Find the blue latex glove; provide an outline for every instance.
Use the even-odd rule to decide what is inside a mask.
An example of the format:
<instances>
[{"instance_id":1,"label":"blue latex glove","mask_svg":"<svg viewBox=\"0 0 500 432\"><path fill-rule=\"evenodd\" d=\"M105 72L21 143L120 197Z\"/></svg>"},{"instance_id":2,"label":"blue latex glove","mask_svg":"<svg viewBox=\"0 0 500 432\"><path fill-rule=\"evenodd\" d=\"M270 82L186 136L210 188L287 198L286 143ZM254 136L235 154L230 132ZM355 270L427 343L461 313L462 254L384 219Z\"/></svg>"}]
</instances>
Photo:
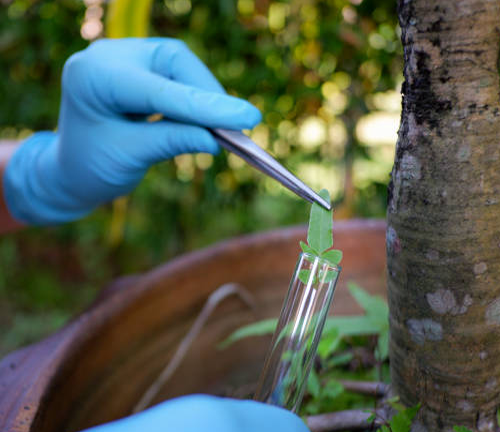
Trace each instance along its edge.
<instances>
[{"instance_id":1,"label":"blue latex glove","mask_svg":"<svg viewBox=\"0 0 500 432\"><path fill-rule=\"evenodd\" d=\"M27 139L11 158L4 174L4 193L8 208L14 218L29 224L47 225L78 219L91 211L100 204L129 193L141 180L151 165L182 153L201 152L215 153L219 150L216 141L204 127L223 128L238 130L254 127L261 119L260 112L248 102L225 94L222 87L206 67L181 41L162 38L102 40L73 55L65 64L62 81L62 102L57 133L39 132ZM130 118L130 114L147 114L162 113L166 119L155 123Z\"/></svg>"},{"instance_id":2,"label":"blue latex glove","mask_svg":"<svg viewBox=\"0 0 500 432\"><path fill-rule=\"evenodd\" d=\"M167 401L140 413L120 420L89 429L88 432L235 432L308 432L309 430L299 417L286 410L254 401L226 399L202 395L191 395Z\"/></svg>"}]
</instances>

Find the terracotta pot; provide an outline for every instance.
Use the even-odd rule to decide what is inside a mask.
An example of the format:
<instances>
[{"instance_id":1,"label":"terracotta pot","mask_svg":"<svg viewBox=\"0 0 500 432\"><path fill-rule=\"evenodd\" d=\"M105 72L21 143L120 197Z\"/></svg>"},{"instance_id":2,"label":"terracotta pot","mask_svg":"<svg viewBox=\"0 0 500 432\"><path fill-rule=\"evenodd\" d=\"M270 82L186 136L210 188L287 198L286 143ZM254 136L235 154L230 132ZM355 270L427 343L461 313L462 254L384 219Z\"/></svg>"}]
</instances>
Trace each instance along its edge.
<instances>
[{"instance_id":1,"label":"terracotta pot","mask_svg":"<svg viewBox=\"0 0 500 432\"><path fill-rule=\"evenodd\" d=\"M278 315L299 252L298 241L305 238L305 227L294 227L229 240L203 250L184 255L145 274L119 281L106 290L89 309L58 332L43 341L10 354L0 362L0 430L5 431L35 431L40 432L75 431L127 415L170 358L202 308L209 294L224 283L238 282L255 296L259 308L252 312L238 298L232 297L222 302L208 321L180 367L164 387L155 402L179 395L197 392L221 394L229 388L255 382L259 374L269 342L267 337L245 339L225 350L220 350L215 346L238 327L256 320ZM335 245L344 251L343 268L333 307L333 314L351 314L361 312L346 290L346 282L353 280L370 292L385 295L385 222L365 220L338 222L335 227Z\"/></svg>"}]
</instances>

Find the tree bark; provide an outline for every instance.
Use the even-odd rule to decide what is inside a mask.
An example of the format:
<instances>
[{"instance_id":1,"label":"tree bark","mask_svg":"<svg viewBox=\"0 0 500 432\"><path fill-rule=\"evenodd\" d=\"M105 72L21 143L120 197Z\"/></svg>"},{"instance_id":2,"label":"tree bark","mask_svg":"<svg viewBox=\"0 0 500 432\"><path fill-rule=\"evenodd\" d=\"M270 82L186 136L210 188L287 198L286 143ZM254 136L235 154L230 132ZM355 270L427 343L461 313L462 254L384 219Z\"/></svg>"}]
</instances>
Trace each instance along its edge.
<instances>
[{"instance_id":1,"label":"tree bark","mask_svg":"<svg viewBox=\"0 0 500 432\"><path fill-rule=\"evenodd\" d=\"M390 345L391 371L394 390L406 405L422 404L416 425L419 430L449 430L457 424L481 431L494 431L497 427L496 412L500 404L500 117L498 68L500 33L500 0L399 0L399 15L404 53L403 109L388 200L387 250L391 340Z\"/></svg>"}]
</instances>

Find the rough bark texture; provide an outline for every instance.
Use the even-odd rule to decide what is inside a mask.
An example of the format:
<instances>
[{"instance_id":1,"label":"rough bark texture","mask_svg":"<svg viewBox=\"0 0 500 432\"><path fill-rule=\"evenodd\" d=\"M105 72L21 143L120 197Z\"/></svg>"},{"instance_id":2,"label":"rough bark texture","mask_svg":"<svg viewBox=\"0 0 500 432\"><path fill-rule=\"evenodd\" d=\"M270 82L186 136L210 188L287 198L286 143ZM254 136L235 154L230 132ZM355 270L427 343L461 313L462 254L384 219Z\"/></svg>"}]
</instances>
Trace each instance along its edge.
<instances>
[{"instance_id":1,"label":"rough bark texture","mask_svg":"<svg viewBox=\"0 0 500 432\"><path fill-rule=\"evenodd\" d=\"M450 430L453 425L464 425L482 432L497 429L496 412L500 404L500 120L498 64L500 35L500 0L400 0L399 13L404 53L403 111L391 183L389 189L387 242L391 340L391 370L394 389L406 405L423 404L415 428L422 430Z\"/></svg>"}]
</instances>

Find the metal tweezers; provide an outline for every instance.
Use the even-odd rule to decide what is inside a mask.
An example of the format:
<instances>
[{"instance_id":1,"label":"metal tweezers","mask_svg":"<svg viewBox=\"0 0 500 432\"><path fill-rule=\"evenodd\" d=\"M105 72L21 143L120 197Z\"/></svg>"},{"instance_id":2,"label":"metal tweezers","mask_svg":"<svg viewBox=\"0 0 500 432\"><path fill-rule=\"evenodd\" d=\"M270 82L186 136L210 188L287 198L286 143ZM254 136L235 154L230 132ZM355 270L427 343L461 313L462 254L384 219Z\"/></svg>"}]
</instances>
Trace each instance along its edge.
<instances>
[{"instance_id":1,"label":"metal tweezers","mask_svg":"<svg viewBox=\"0 0 500 432\"><path fill-rule=\"evenodd\" d=\"M297 195L311 202L316 202L327 210L331 210L331 204L324 199L284 167L269 154L244 134L238 131L222 129L210 129L211 132L222 147L240 157L248 163L269 176L275 179Z\"/></svg>"}]
</instances>

